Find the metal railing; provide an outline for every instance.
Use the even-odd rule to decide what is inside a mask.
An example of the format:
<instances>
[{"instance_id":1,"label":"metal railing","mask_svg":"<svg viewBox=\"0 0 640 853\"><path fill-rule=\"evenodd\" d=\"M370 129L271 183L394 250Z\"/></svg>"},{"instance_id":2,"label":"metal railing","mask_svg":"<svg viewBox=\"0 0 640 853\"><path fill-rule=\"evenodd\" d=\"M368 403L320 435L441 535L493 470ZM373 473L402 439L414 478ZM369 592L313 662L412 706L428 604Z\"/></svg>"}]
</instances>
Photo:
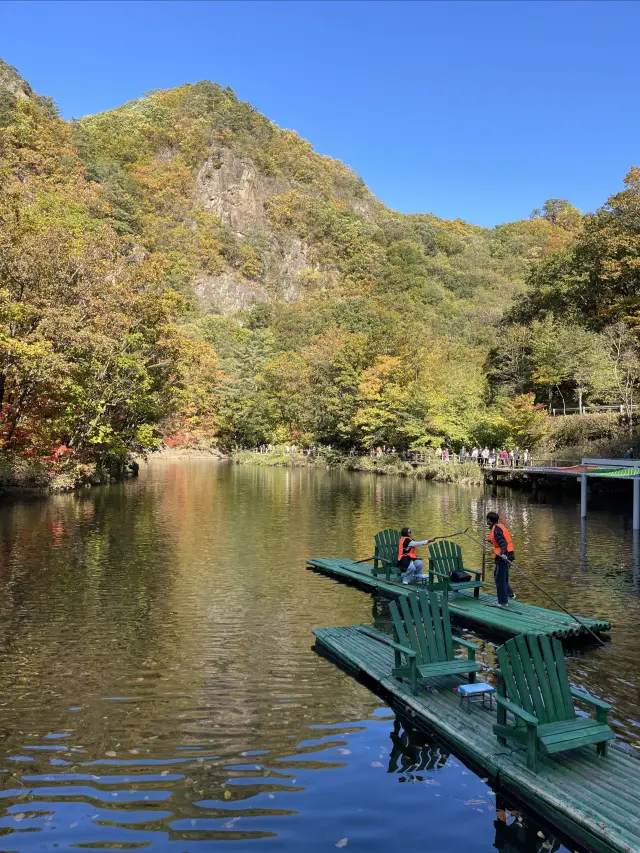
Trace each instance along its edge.
<instances>
[{"instance_id":1,"label":"metal railing","mask_svg":"<svg viewBox=\"0 0 640 853\"><path fill-rule=\"evenodd\" d=\"M623 404L611 404L607 405L583 405L581 409L577 407L572 407L552 408L551 413L552 416L565 415L576 413L581 414L587 414L591 412L610 411L615 411L624 414L629 411L635 411L640 407L636 404L626 406Z\"/></svg>"}]
</instances>

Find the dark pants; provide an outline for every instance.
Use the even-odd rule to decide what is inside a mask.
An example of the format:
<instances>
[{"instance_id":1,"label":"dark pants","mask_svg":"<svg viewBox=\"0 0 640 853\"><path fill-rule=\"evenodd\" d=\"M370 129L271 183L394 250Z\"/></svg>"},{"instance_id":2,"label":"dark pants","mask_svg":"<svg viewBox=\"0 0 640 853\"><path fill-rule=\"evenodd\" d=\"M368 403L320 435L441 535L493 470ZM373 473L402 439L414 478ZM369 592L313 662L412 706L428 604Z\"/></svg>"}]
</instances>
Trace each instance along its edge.
<instances>
[{"instance_id":1,"label":"dark pants","mask_svg":"<svg viewBox=\"0 0 640 853\"><path fill-rule=\"evenodd\" d=\"M498 601L502 605L508 604L509 597L513 596L513 591L509 583L509 571L510 563L514 558L514 554L509 552L507 560L500 556L495 557L494 579L495 579Z\"/></svg>"}]
</instances>

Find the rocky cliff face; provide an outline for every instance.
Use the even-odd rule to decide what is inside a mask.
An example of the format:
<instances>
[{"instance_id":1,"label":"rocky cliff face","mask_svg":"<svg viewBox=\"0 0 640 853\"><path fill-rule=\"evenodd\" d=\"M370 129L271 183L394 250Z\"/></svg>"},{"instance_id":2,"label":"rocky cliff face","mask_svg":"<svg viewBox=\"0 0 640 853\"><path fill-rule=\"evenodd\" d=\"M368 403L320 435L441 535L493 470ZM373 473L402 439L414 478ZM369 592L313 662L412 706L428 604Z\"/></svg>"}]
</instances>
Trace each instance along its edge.
<instances>
[{"instance_id":1,"label":"rocky cliff face","mask_svg":"<svg viewBox=\"0 0 640 853\"><path fill-rule=\"evenodd\" d=\"M12 95L19 98L26 98L33 94L31 87L19 74L17 70L0 59L0 89L3 89Z\"/></svg>"},{"instance_id":2,"label":"rocky cliff face","mask_svg":"<svg viewBox=\"0 0 640 853\"><path fill-rule=\"evenodd\" d=\"M265 301L274 296L289 301L295 300L300 292L300 272L315 269L310 248L294 234L276 234L268 218L267 201L295 187L295 183L282 177L264 174L247 158L240 157L227 147L208 158L199 170L196 179L196 198L206 212L212 213L241 240L258 240L264 248L265 270L259 281L251 281L231 269L215 275L199 272L194 283L197 296L205 307L215 307L223 311L233 311L248 307L254 302Z\"/></svg>"}]
</instances>

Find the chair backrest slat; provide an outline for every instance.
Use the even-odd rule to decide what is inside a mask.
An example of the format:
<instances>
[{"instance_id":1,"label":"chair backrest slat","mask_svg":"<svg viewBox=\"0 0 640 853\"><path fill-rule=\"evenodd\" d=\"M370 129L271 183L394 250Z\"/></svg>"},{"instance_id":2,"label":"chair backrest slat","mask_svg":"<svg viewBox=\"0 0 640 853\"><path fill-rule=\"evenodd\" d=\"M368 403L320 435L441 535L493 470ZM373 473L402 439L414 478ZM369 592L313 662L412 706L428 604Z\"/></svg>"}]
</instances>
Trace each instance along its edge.
<instances>
[{"instance_id":1,"label":"chair backrest slat","mask_svg":"<svg viewBox=\"0 0 640 853\"><path fill-rule=\"evenodd\" d=\"M545 664L543 660L538 639L536 635L527 635L526 637L533 665L543 699L548 722L552 722L558 720L558 714L546 670Z\"/></svg>"},{"instance_id":2,"label":"chair backrest slat","mask_svg":"<svg viewBox=\"0 0 640 853\"><path fill-rule=\"evenodd\" d=\"M509 698L525 710L535 715L541 723L559 722L575 717L575 710L572 697L561 643L555 639L551 641L546 635L529 634L516 636L497 649L496 653Z\"/></svg>"},{"instance_id":3,"label":"chair backrest slat","mask_svg":"<svg viewBox=\"0 0 640 853\"><path fill-rule=\"evenodd\" d=\"M405 625L396 602L392 601L390 604L390 613L391 615L397 642L404 646L413 650L414 648L405 629Z\"/></svg>"},{"instance_id":4,"label":"chair backrest slat","mask_svg":"<svg viewBox=\"0 0 640 853\"><path fill-rule=\"evenodd\" d=\"M442 626L442 618L438 598L435 593L430 592L428 596L429 606L429 614L433 627L435 637L437 652L437 659L441 661L447 660L446 649L444 639L444 634Z\"/></svg>"},{"instance_id":5,"label":"chair backrest slat","mask_svg":"<svg viewBox=\"0 0 640 853\"><path fill-rule=\"evenodd\" d=\"M418 595L423 616L423 625L427 644L429 651L429 662L438 662L438 656L437 645L430 610L430 603L424 590L419 590Z\"/></svg>"},{"instance_id":6,"label":"chair backrest slat","mask_svg":"<svg viewBox=\"0 0 640 853\"><path fill-rule=\"evenodd\" d=\"M454 653L450 617L447 596L443 596L440 600L440 605L442 616L442 625L444 637L446 658L449 659L454 659Z\"/></svg>"},{"instance_id":7,"label":"chair backrest slat","mask_svg":"<svg viewBox=\"0 0 640 853\"><path fill-rule=\"evenodd\" d=\"M550 687L554 700L556 711L556 719L561 720L573 717L575 712L572 705L572 713L567 713L565 698L561 684L551 643L548 637L540 635L539 641L546 669Z\"/></svg>"},{"instance_id":8,"label":"chair backrest slat","mask_svg":"<svg viewBox=\"0 0 640 853\"><path fill-rule=\"evenodd\" d=\"M447 552L449 555L450 562L452 566L452 570L460 570L463 568L462 553L461 546L446 539L443 543L446 547Z\"/></svg>"},{"instance_id":9,"label":"chair backrest slat","mask_svg":"<svg viewBox=\"0 0 640 853\"><path fill-rule=\"evenodd\" d=\"M561 642L554 637L551 641L552 650L556 665L557 674L560 685L563 698L566 718L571 718L575 716L575 708L573 698L571 694L568 675L566 668L565 660Z\"/></svg>"},{"instance_id":10,"label":"chair backrest slat","mask_svg":"<svg viewBox=\"0 0 640 853\"><path fill-rule=\"evenodd\" d=\"M416 652L418 662L421 662L422 658L421 650L417 635L419 629L416 625L411 613L407 599L407 596L402 596L397 600L399 601L400 609L405 626L405 629L408 636L411 648Z\"/></svg>"},{"instance_id":11,"label":"chair backrest slat","mask_svg":"<svg viewBox=\"0 0 640 853\"><path fill-rule=\"evenodd\" d=\"M420 652L423 662L427 663L431 662L431 657L430 650L428 646L424 630L420 630L423 619L423 615L420 608L418 598L413 594L408 597L412 620L415 627Z\"/></svg>"},{"instance_id":12,"label":"chair backrest slat","mask_svg":"<svg viewBox=\"0 0 640 853\"><path fill-rule=\"evenodd\" d=\"M518 705L526 710L524 702L520 694L519 686L515 677L514 670L509 652L510 650L509 646L510 640L496 649L496 656L498 660L506 688L507 696ZM517 650L513 644L512 645L517 660Z\"/></svg>"},{"instance_id":13,"label":"chair backrest slat","mask_svg":"<svg viewBox=\"0 0 640 853\"><path fill-rule=\"evenodd\" d=\"M533 712L541 724L552 721L549 717L539 685L537 675L532 664L530 650L527 640L524 635L520 634L513 638L518 650L523 677L530 697L533 705Z\"/></svg>"},{"instance_id":14,"label":"chair backrest slat","mask_svg":"<svg viewBox=\"0 0 640 853\"><path fill-rule=\"evenodd\" d=\"M514 641L509 643L509 647L508 651L511 662L513 674L519 693L522 708L531 714L535 714L535 709L530 694L528 685L524 676L522 661L520 655L520 651L514 637Z\"/></svg>"}]
</instances>

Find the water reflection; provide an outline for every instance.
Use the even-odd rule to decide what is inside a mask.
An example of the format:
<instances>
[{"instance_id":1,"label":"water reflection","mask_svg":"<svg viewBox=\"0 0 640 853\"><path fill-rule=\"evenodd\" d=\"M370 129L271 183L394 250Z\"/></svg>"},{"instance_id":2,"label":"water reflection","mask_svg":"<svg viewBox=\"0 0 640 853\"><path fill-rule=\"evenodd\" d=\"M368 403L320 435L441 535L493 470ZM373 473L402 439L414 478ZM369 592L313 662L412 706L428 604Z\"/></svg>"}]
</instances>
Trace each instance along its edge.
<instances>
[{"instance_id":1,"label":"water reflection","mask_svg":"<svg viewBox=\"0 0 640 853\"><path fill-rule=\"evenodd\" d=\"M399 781L425 781L424 771L440 770L445 764L451 753L446 748L438 746L433 738L414 727L404 719L395 719L390 736L392 746L389 757L388 773L399 773Z\"/></svg>"},{"instance_id":2,"label":"water reflection","mask_svg":"<svg viewBox=\"0 0 640 853\"><path fill-rule=\"evenodd\" d=\"M326 850L347 837L349 845L382 851L423 846L425 824L434 850L488 851L495 840L495 807L485 784L455 758L404 726L363 686L311 652L313 626L365 623L389 630L387 603L304 569L307 556L369 555L375 531L405 522L425 535L445 532L443 520L481 530L485 511L496 507L506 516L525 570L576 613L610 615L616 628L610 645L570 659L571 678L615 702L617 730L631 743L637 740L637 675L638 573L631 535L614 514L592 509L588 522L588 544L582 557L579 519L572 504L528 504L526 496L500 490L485 497L481 490L441 487L419 482L335 473L241 468L201 461L153 463L136 483L28 502L5 502L0 511L0 761L2 850L151 846L183 853L212 843L272 844L283 850ZM493 644L478 638L480 660L493 664ZM525 600L545 604L536 589L518 589ZM463 545L470 566L481 562L474 545Z\"/></svg>"}]
</instances>

